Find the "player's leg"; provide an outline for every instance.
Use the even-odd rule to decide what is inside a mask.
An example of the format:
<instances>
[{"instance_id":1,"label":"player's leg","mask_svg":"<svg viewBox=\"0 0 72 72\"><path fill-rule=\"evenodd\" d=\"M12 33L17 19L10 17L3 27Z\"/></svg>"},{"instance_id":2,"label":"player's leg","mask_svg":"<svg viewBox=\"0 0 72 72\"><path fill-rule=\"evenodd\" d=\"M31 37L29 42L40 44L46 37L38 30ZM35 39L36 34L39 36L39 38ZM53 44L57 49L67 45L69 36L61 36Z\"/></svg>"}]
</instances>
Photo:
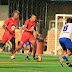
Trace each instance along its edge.
<instances>
[{"instance_id":1,"label":"player's leg","mask_svg":"<svg viewBox=\"0 0 72 72\"><path fill-rule=\"evenodd\" d=\"M63 52L65 52L63 54L67 53L67 50L63 42L63 39L59 39L59 42L62 48L63 48ZM64 59L61 57L59 57L60 62L63 67L63 63Z\"/></svg>"},{"instance_id":2,"label":"player's leg","mask_svg":"<svg viewBox=\"0 0 72 72\"><path fill-rule=\"evenodd\" d=\"M0 47L2 47L6 44L5 43L0 42Z\"/></svg>"},{"instance_id":3,"label":"player's leg","mask_svg":"<svg viewBox=\"0 0 72 72\"><path fill-rule=\"evenodd\" d=\"M4 32L2 39L2 41L0 43L0 47L3 47L7 41L8 40L6 34Z\"/></svg>"},{"instance_id":4,"label":"player's leg","mask_svg":"<svg viewBox=\"0 0 72 72\"><path fill-rule=\"evenodd\" d=\"M26 45L23 45L22 48L22 52L23 54L26 47ZM18 44L18 46L20 42L19 40Z\"/></svg>"},{"instance_id":5,"label":"player's leg","mask_svg":"<svg viewBox=\"0 0 72 72\"><path fill-rule=\"evenodd\" d=\"M14 54L15 54L17 50L21 49L23 45L19 44L17 48L15 49Z\"/></svg>"},{"instance_id":6,"label":"player's leg","mask_svg":"<svg viewBox=\"0 0 72 72\"><path fill-rule=\"evenodd\" d=\"M36 40L34 36L35 35L30 35L29 40L29 42L33 45L29 48L33 48L34 46L34 50L33 57L35 60L36 48L36 44L35 46Z\"/></svg>"},{"instance_id":7,"label":"player's leg","mask_svg":"<svg viewBox=\"0 0 72 72\"><path fill-rule=\"evenodd\" d=\"M61 57L59 57L60 62L63 67L63 61L64 61L63 57L64 59L64 55ZM64 49L63 51L66 56L67 53ZM69 60L67 59L66 59L67 61Z\"/></svg>"},{"instance_id":8,"label":"player's leg","mask_svg":"<svg viewBox=\"0 0 72 72\"><path fill-rule=\"evenodd\" d=\"M62 67L63 65L63 63L64 59L63 59L66 54L67 54L67 50L64 44L62 45L64 45L63 50L63 56L61 57L59 57L59 59L61 63ZM68 62L68 58L66 58L66 62Z\"/></svg>"},{"instance_id":9,"label":"player's leg","mask_svg":"<svg viewBox=\"0 0 72 72\"><path fill-rule=\"evenodd\" d=\"M72 52L72 48L67 52L68 53L61 58L66 61L66 64L70 67L72 67L72 64L70 63L69 62L68 57L71 56Z\"/></svg>"},{"instance_id":10,"label":"player's leg","mask_svg":"<svg viewBox=\"0 0 72 72\"><path fill-rule=\"evenodd\" d=\"M5 44L5 43L0 42L0 47L2 48ZM3 52L5 49L6 48L3 48Z\"/></svg>"},{"instance_id":11,"label":"player's leg","mask_svg":"<svg viewBox=\"0 0 72 72\"><path fill-rule=\"evenodd\" d=\"M14 54L13 55L15 48L15 38L13 36L10 41L12 44L11 55L11 59L15 59Z\"/></svg>"},{"instance_id":12,"label":"player's leg","mask_svg":"<svg viewBox=\"0 0 72 72\"><path fill-rule=\"evenodd\" d=\"M15 54L17 50L21 49L24 44L27 40L27 36L26 35L22 35L21 40L17 48L15 49L14 54Z\"/></svg>"},{"instance_id":13,"label":"player's leg","mask_svg":"<svg viewBox=\"0 0 72 72\"><path fill-rule=\"evenodd\" d=\"M68 49L68 51L67 54L65 55L67 58L72 55L71 54L72 54L72 48ZM66 61L66 63L69 67L72 67L72 64L71 63L69 63L69 61ZM67 56L66 55L67 55ZM68 60L68 59L67 60Z\"/></svg>"},{"instance_id":14,"label":"player's leg","mask_svg":"<svg viewBox=\"0 0 72 72\"><path fill-rule=\"evenodd\" d=\"M31 55L32 51L31 45L33 45L27 40L25 43L25 44L27 48L28 50L29 48L29 51L27 57L26 56L25 60L30 60L29 57Z\"/></svg>"},{"instance_id":15,"label":"player's leg","mask_svg":"<svg viewBox=\"0 0 72 72\"><path fill-rule=\"evenodd\" d=\"M65 39L64 43L67 50L68 47L69 51L66 53L68 54L66 54L61 58L66 61L66 64L70 67L72 67L72 66L69 62L68 57L71 55L72 51L72 43L70 39Z\"/></svg>"},{"instance_id":16,"label":"player's leg","mask_svg":"<svg viewBox=\"0 0 72 72\"><path fill-rule=\"evenodd\" d=\"M33 45L30 47L33 48L34 46L33 52L34 50L33 57L35 60L36 48L36 40L32 40L30 41Z\"/></svg>"},{"instance_id":17,"label":"player's leg","mask_svg":"<svg viewBox=\"0 0 72 72\"><path fill-rule=\"evenodd\" d=\"M30 60L29 57L30 56L32 52L32 48L30 44L29 46L26 47L30 49L26 58L24 59L26 60Z\"/></svg>"}]
</instances>

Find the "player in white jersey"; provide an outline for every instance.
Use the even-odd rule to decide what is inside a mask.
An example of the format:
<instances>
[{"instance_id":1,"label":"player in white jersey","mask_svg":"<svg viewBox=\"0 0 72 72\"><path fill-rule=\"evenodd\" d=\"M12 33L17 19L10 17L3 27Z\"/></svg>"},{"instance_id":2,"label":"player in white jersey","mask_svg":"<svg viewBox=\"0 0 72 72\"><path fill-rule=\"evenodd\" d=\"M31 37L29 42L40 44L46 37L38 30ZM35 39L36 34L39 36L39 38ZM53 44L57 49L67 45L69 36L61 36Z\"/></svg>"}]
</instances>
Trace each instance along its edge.
<instances>
[{"instance_id":1,"label":"player in white jersey","mask_svg":"<svg viewBox=\"0 0 72 72\"><path fill-rule=\"evenodd\" d=\"M59 42L63 49L63 51L65 55L61 57L59 57L60 62L63 67L63 61L66 60L66 64L70 67L72 67L72 65L69 63L68 58L72 53L72 43L70 38L72 33L72 19L70 18L67 19L67 24L62 27L62 30L59 38ZM69 51L67 53L67 48Z\"/></svg>"},{"instance_id":2,"label":"player in white jersey","mask_svg":"<svg viewBox=\"0 0 72 72\"><path fill-rule=\"evenodd\" d=\"M67 24L63 26L61 33L59 38L64 38L62 37L69 38L70 39L72 32L72 23L67 23Z\"/></svg>"}]
</instances>

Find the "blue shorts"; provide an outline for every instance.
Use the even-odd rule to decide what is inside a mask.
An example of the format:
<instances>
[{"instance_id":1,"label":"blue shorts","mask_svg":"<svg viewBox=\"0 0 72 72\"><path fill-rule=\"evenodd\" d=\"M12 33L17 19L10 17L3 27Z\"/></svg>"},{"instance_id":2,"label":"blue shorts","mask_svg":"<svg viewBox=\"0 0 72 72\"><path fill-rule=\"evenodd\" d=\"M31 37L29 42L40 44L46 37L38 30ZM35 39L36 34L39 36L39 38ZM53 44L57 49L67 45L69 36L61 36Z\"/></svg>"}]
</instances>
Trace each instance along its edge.
<instances>
[{"instance_id":1,"label":"blue shorts","mask_svg":"<svg viewBox=\"0 0 72 72\"><path fill-rule=\"evenodd\" d=\"M70 39L68 38L60 38L59 41L60 45L61 43L62 48L71 49L72 47L72 43Z\"/></svg>"},{"instance_id":2,"label":"blue shorts","mask_svg":"<svg viewBox=\"0 0 72 72\"><path fill-rule=\"evenodd\" d=\"M32 44L27 40L25 43L26 46L32 45L34 44Z\"/></svg>"}]
</instances>

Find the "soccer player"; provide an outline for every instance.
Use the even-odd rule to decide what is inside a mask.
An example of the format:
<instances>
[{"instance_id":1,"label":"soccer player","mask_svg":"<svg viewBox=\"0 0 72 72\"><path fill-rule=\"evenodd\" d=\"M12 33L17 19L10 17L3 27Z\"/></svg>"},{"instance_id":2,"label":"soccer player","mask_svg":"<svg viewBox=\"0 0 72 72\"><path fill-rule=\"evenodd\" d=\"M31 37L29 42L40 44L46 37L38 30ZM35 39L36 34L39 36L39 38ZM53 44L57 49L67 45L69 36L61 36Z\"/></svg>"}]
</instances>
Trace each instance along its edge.
<instances>
[{"instance_id":1,"label":"soccer player","mask_svg":"<svg viewBox=\"0 0 72 72\"><path fill-rule=\"evenodd\" d=\"M30 48L30 52L32 52L32 48L34 45L34 51L33 58L35 58L36 48L35 46L37 45L35 45L36 43L35 44L36 40L33 34L33 31L36 30L36 22L37 23L36 19L36 15L34 14L32 14L30 19L29 19L25 22L24 26L23 30L24 28L24 31L22 35L21 40L19 46L15 49L14 53L16 53L16 51L22 47L27 40L32 44L33 44ZM37 30L36 33L36 34L40 36L39 32ZM30 54L29 53L29 55L30 55Z\"/></svg>"},{"instance_id":2,"label":"soccer player","mask_svg":"<svg viewBox=\"0 0 72 72\"><path fill-rule=\"evenodd\" d=\"M70 67L72 67L72 65L69 63L68 58L71 54L72 52L72 43L70 38L72 33L72 19L70 18L67 19L67 24L62 27L62 30L59 38L59 42L63 49L63 51L65 55L61 57L59 57L60 62L63 67L63 61L65 60L67 65ZM67 53L67 48L69 51Z\"/></svg>"},{"instance_id":3,"label":"soccer player","mask_svg":"<svg viewBox=\"0 0 72 72\"><path fill-rule=\"evenodd\" d=\"M25 45L24 50L25 48L30 49L31 45L34 45L32 44L27 40L25 43ZM26 56L25 60L30 60L29 57L31 54L32 53L31 50L28 52L27 58ZM20 29L20 32L22 36L22 29L24 28L24 24ZM37 30L37 25L36 27L36 32ZM33 49L33 48L32 47L32 49Z\"/></svg>"},{"instance_id":4,"label":"soccer player","mask_svg":"<svg viewBox=\"0 0 72 72\"><path fill-rule=\"evenodd\" d=\"M32 44L27 40L25 43L24 50L25 48L30 49L30 48ZM26 56L25 60L30 60L29 57L31 55L31 51L29 50L27 57ZM22 36L22 29L24 28L24 24L20 29L20 32Z\"/></svg>"},{"instance_id":5,"label":"soccer player","mask_svg":"<svg viewBox=\"0 0 72 72\"><path fill-rule=\"evenodd\" d=\"M4 25L3 23L3 28L5 31L3 35L2 40L0 44L0 47L3 47L8 40L11 41L12 45L11 55L11 59L15 59L14 55L13 54L13 53L15 49L15 28L17 24L19 21L18 22L19 15L19 11L15 10L13 13L13 17L11 17L5 20Z\"/></svg>"}]
</instances>

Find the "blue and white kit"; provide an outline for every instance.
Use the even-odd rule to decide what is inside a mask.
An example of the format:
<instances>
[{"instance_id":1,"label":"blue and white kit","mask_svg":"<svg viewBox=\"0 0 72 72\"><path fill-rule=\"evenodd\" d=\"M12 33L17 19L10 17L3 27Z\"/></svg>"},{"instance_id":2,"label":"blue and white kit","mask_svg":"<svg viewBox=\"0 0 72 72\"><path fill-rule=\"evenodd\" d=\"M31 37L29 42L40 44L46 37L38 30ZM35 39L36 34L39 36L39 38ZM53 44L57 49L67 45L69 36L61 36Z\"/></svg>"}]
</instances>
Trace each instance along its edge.
<instances>
[{"instance_id":1,"label":"blue and white kit","mask_svg":"<svg viewBox=\"0 0 72 72\"><path fill-rule=\"evenodd\" d=\"M71 49L72 47L72 43L70 38L72 33L72 23L67 23L67 24L63 26L61 33L59 37L59 41L62 47L62 48Z\"/></svg>"}]
</instances>

